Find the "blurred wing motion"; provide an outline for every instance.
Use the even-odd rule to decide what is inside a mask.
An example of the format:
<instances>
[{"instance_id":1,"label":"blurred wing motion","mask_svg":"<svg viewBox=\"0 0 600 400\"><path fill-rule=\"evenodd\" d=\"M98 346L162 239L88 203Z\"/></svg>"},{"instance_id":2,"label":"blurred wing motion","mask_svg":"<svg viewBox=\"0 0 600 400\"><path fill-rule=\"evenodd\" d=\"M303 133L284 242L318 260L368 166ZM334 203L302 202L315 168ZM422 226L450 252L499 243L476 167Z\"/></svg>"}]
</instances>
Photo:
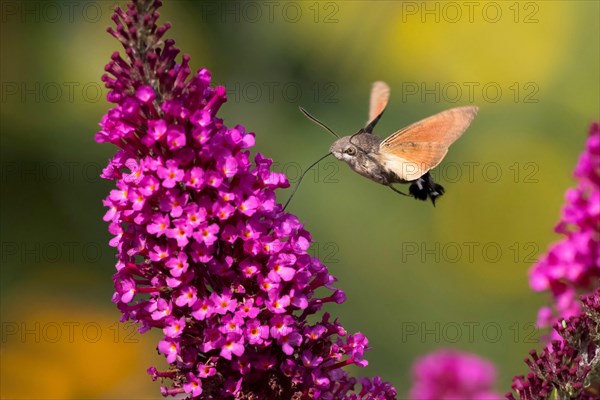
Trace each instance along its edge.
<instances>
[{"instance_id":1,"label":"blurred wing motion","mask_svg":"<svg viewBox=\"0 0 600 400\"><path fill-rule=\"evenodd\" d=\"M367 127L366 131L370 134L378 119L381 115L385 109L389 100L390 94L390 88L385 82L381 81L377 81L373 83L370 97L369 118L367 122Z\"/></svg>"},{"instance_id":2,"label":"blurred wing motion","mask_svg":"<svg viewBox=\"0 0 600 400\"><path fill-rule=\"evenodd\" d=\"M411 125L396 132L381 142L378 157L380 163L406 181L416 180L440 163L447 153L449 146L457 140L468 127L478 111L478 107L472 106L450 109L434 115Z\"/></svg>"}]
</instances>

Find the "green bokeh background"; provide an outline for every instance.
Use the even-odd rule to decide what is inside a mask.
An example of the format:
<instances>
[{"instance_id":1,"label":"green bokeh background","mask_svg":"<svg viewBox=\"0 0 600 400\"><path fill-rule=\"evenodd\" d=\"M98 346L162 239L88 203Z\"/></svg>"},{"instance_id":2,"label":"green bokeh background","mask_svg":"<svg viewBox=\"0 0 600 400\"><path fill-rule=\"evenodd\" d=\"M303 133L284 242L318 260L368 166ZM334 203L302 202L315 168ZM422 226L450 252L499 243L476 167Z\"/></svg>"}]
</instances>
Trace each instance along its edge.
<instances>
[{"instance_id":1,"label":"green bokeh background","mask_svg":"<svg viewBox=\"0 0 600 400\"><path fill-rule=\"evenodd\" d=\"M557 236L551 231L559 216L565 190L573 184L571 173L585 140L589 123L599 118L599 3L595 1L484 2L480 3L376 1L233 3L172 1L163 6L160 21L174 24L168 35L192 58L192 68L209 67L215 83L228 85L229 100L220 112L228 125L243 124L258 138L255 150L266 154L294 179L298 170L324 154L333 139L301 116L296 107L302 105L342 134L351 134L365 123L370 83L385 79L393 89L390 104L375 133L384 136L414 121L455 105L477 104L481 112L463 138L455 144L436 173L447 192L436 207L400 197L329 159L307 178L289 208L306 224L315 241L313 252L323 258L348 296L346 303L328 308L350 332L361 331L370 339L369 366L353 374L379 375L395 384L401 399L410 387L410 365L417 357L444 346L479 354L498 365L497 392L508 391L511 376L526 371L522 360L543 334L532 327L538 308L549 301L549 295L534 293L528 286L527 272L533 262ZM68 2L62 3L3 1L1 33L1 193L1 310L2 317L1 390L2 398L161 398L157 387L144 372L149 365L165 365L154 349L158 334L137 335L133 328L117 324L119 313L111 302L114 260L101 201L113 186L95 176L116 149L93 142L98 122L109 107L99 78L112 52L122 47L105 32L114 2ZM279 193L281 202L288 198L289 190Z\"/></svg>"}]
</instances>

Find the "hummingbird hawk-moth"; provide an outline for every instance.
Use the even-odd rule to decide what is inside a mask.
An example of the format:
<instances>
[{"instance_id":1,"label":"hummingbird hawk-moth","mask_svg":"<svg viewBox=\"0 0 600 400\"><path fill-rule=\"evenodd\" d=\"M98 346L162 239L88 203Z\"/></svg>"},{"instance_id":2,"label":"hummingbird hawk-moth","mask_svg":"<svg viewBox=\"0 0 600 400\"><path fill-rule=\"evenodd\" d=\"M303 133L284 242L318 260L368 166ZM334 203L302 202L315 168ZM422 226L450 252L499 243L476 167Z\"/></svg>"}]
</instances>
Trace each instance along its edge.
<instances>
[{"instance_id":1,"label":"hummingbird hawk-moth","mask_svg":"<svg viewBox=\"0 0 600 400\"><path fill-rule=\"evenodd\" d=\"M466 130L477 113L478 107L468 106L449 109L419 121L397 131L384 139L373 134L373 130L387 107L391 88L384 82L378 81L373 84L370 99L369 118L366 125L353 135L340 137L332 130L300 107L305 116L331 133L338 138L331 146L328 154L309 167L309 169L326 157L331 155L345 162L357 173L378 183L389 187L397 193L421 200L430 199L434 205L437 198L445 192L444 188L433 180L429 172L439 164L447 153L449 148ZM408 195L391 185L395 183L410 183ZM295 191L286 204L288 204Z\"/></svg>"}]
</instances>

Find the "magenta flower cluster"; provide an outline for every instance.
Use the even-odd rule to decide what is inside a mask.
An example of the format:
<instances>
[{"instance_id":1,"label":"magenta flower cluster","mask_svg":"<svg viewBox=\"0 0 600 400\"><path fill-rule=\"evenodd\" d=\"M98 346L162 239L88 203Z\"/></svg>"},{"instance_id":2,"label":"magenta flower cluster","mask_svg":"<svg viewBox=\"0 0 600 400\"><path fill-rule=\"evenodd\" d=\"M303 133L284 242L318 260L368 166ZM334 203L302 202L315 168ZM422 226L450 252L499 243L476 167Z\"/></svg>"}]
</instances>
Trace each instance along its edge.
<instances>
[{"instance_id":1,"label":"magenta flower cluster","mask_svg":"<svg viewBox=\"0 0 600 400\"><path fill-rule=\"evenodd\" d=\"M102 79L110 90L108 100L116 105L103 118L96 142L110 142L120 148L101 175L117 184L105 201L110 232L114 237L109 244L117 249L114 301L126 319L139 323L141 333L156 327L164 332L157 349L171 366L165 371L149 368L152 378L170 379L172 385L161 388L164 395L187 394L190 398L217 399L393 399L396 394L394 387L378 378L361 380L361 391L353 391L357 381L342 369L348 365L365 366L364 354L369 342L361 333L350 334L327 314L317 314L325 303L342 303L345 299L344 292L331 286L335 280L321 261L307 253L312 238L295 216L283 211L275 196L275 189L289 187L287 177L271 170L271 160L259 154L250 156L256 137L239 125L229 129L216 114L226 99L224 87L210 88L211 75L205 68L190 76L189 57L184 55L180 64L174 60L179 52L172 40L161 39L170 25L157 26L159 1L143 0L131 2L126 11L116 9L113 19L117 27L108 31L124 45L126 58L114 53Z\"/></svg>"},{"instance_id":2,"label":"magenta flower cluster","mask_svg":"<svg viewBox=\"0 0 600 400\"><path fill-rule=\"evenodd\" d=\"M596 292L583 298L581 302L582 308L581 314L559 322L555 324L554 329L561 340L554 340L543 350L539 353L533 349L530 353L530 358L524 360L530 369L527 375L514 376L512 388L515 393L506 393L507 400L535 400L558 399L597 400L600 396L600 289Z\"/></svg>"},{"instance_id":3,"label":"magenta flower cluster","mask_svg":"<svg viewBox=\"0 0 600 400\"><path fill-rule=\"evenodd\" d=\"M530 286L537 291L550 290L555 300L555 308L545 307L540 310L537 321L540 326L549 326L559 318L568 318L579 313L580 309L578 298L579 294L591 292L598 285L600 274L600 127L598 123L593 123L590 128L585 150L581 155L573 175L578 179L577 186L566 191L566 203L563 208L561 220L555 228L556 232L566 236L563 240L552 245L549 250L530 271Z\"/></svg>"},{"instance_id":4,"label":"magenta flower cluster","mask_svg":"<svg viewBox=\"0 0 600 400\"><path fill-rule=\"evenodd\" d=\"M413 385L409 394L409 400L496 400L502 397L492 389L496 379L496 369L492 363L473 354L459 352L451 349L440 349L418 359L413 366Z\"/></svg>"}]
</instances>

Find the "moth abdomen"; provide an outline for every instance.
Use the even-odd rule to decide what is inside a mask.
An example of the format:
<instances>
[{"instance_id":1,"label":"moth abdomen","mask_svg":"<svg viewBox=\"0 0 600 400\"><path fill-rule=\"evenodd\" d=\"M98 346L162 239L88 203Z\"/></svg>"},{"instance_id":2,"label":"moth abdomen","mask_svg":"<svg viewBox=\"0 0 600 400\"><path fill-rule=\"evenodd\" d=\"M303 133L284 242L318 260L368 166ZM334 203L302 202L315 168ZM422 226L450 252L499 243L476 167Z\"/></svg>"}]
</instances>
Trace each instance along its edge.
<instances>
[{"instance_id":1,"label":"moth abdomen","mask_svg":"<svg viewBox=\"0 0 600 400\"><path fill-rule=\"evenodd\" d=\"M436 183L428 172L410 184L409 188L409 192L414 198L425 201L429 198L432 202L434 206L436 199L444 194L445 190L443 186Z\"/></svg>"}]
</instances>

